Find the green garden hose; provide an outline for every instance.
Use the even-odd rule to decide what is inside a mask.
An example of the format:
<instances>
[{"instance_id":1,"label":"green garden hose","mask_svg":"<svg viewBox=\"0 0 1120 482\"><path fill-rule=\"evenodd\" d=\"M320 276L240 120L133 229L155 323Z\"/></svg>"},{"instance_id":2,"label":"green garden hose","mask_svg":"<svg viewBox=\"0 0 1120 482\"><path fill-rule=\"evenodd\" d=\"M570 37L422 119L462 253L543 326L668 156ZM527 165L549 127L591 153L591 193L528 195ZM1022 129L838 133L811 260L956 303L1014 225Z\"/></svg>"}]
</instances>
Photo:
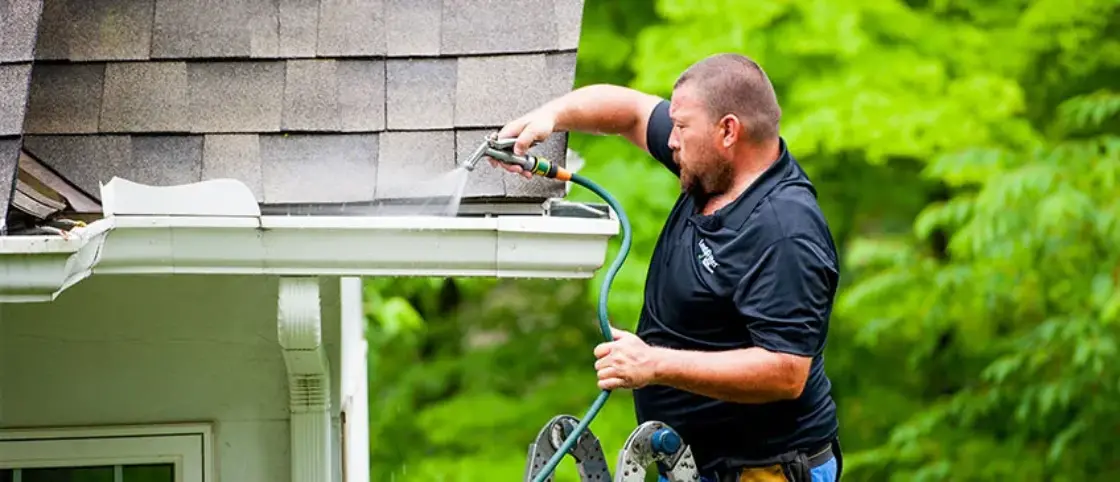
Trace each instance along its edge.
<instances>
[{"instance_id":1,"label":"green garden hose","mask_svg":"<svg viewBox=\"0 0 1120 482\"><path fill-rule=\"evenodd\" d=\"M618 254L606 272L599 294L598 309L599 326L604 340L608 342L613 340L608 315L608 298L611 284L629 254L632 234L630 223L621 205L612 195L601 186L581 175L572 173L570 177L572 182L590 190L603 199L615 212L621 225L622 239ZM552 474L559 462L571 449L605 404L611 392L603 389L591 405L576 427L539 472L533 482L542 482ZM547 172L552 169L543 169Z\"/></svg>"},{"instance_id":2,"label":"green garden hose","mask_svg":"<svg viewBox=\"0 0 1120 482\"><path fill-rule=\"evenodd\" d=\"M621 227L622 239L619 251L613 262L606 272L604 280L599 292L598 309L599 325L604 341L609 342L613 340L607 308L610 288L613 281L629 253L632 240L632 232L630 223L620 203L603 187L583 176L573 173L553 162L539 156L532 155L518 156L511 152L515 139L497 139L492 135L486 139L474 153L459 165L464 169L473 170L476 164L485 156L507 164L518 165L525 171L537 176L575 183L588 189L604 200L617 215ZM572 448L605 404L611 392L603 389L580 421L536 476L533 482L541 482L550 477L562 458L570 452Z\"/></svg>"}]
</instances>

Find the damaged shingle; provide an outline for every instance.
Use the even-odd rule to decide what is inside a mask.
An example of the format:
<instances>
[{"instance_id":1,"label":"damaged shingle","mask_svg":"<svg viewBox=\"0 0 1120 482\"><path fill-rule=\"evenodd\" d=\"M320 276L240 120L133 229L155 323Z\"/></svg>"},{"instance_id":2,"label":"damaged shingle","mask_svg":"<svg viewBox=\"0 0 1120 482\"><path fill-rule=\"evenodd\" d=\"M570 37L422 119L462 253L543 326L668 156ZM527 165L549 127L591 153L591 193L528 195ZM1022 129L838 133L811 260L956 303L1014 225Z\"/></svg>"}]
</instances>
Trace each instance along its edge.
<instances>
[{"instance_id":1,"label":"damaged shingle","mask_svg":"<svg viewBox=\"0 0 1120 482\"><path fill-rule=\"evenodd\" d=\"M118 132L185 131L189 128L187 69L186 64L181 62L127 62L106 64L104 79L104 93L101 112L100 129L105 132Z\"/></svg>"},{"instance_id":2,"label":"damaged shingle","mask_svg":"<svg viewBox=\"0 0 1120 482\"><path fill-rule=\"evenodd\" d=\"M260 139L264 201L268 203L326 203L367 201L373 199L376 181L378 157L378 134L324 134L320 135L262 135Z\"/></svg>"},{"instance_id":3,"label":"damaged shingle","mask_svg":"<svg viewBox=\"0 0 1120 482\"><path fill-rule=\"evenodd\" d=\"M277 61L253 61L249 62L213 62L191 63L188 69L190 100L190 127L193 132L239 132L276 131L280 129L284 83L284 63Z\"/></svg>"},{"instance_id":4,"label":"damaged shingle","mask_svg":"<svg viewBox=\"0 0 1120 482\"><path fill-rule=\"evenodd\" d=\"M0 0L0 62L17 62L33 60L33 50L42 7L42 0Z\"/></svg>"},{"instance_id":5,"label":"damaged shingle","mask_svg":"<svg viewBox=\"0 0 1120 482\"><path fill-rule=\"evenodd\" d=\"M320 0L318 27L317 54L322 57L340 57L384 55L386 50L385 20L384 15L385 9L384 0Z\"/></svg>"},{"instance_id":6,"label":"damaged shingle","mask_svg":"<svg viewBox=\"0 0 1120 482\"><path fill-rule=\"evenodd\" d=\"M381 134L376 190L377 197L381 199L402 198L420 198L449 197L453 192L455 187L448 182L441 182L441 174L451 171L455 164L453 160L455 153L453 130L432 132L388 132Z\"/></svg>"},{"instance_id":7,"label":"damaged shingle","mask_svg":"<svg viewBox=\"0 0 1120 482\"><path fill-rule=\"evenodd\" d=\"M106 183L115 175L123 176L122 169L131 163L132 153L132 143L129 136L111 135L90 136L86 135L48 136L29 135L24 137L24 147L45 164L73 183L87 194L100 201L100 192L99 183Z\"/></svg>"},{"instance_id":8,"label":"damaged shingle","mask_svg":"<svg viewBox=\"0 0 1120 482\"><path fill-rule=\"evenodd\" d=\"M247 185L258 201L264 199L262 181L260 146L258 135L246 134L238 135L208 135L204 137L202 168L202 180L227 178L236 179Z\"/></svg>"},{"instance_id":9,"label":"damaged shingle","mask_svg":"<svg viewBox=\"0 0 1120 482\"><path fill-rule=\"evenodd\" d=\"M25 64L0 65L0 136L9 135L21 135L27 102L31 66L30 62Z\"/></svg>"},{"instance_id":10,"label":"damaged shingle","mask_svg":"<svg viewBox=\"0 0 1120 482\"><path fill-rule=\"evenodd\" d=\"M389 129L397 130L420 129L442 129L454 127L456 109L455 91L457 72L456 59L389 59L387 63L387 124Z\"/></svg>"},{"instance_id":11,"label":"damaged shingle","mask_svg":"<svg viewBox=\"0 0 1120 482\"><path fill-rule=\"evenodd\" d=\"M199 182L201 178L203 136L172 135L174 136L132 136L131 155L115 175L140 183L156 186L171 186Z\"/></svg>"}]
</instances>

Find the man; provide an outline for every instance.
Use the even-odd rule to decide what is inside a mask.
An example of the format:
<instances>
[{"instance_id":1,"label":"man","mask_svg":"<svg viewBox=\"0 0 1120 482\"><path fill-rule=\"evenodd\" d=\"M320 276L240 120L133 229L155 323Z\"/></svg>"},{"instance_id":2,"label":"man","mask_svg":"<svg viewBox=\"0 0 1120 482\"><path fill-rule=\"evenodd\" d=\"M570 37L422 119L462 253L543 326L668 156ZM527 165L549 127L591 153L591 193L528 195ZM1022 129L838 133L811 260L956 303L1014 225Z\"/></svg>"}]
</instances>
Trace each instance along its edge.
<instances>
[{"instance_id":1,"label":"man","mask_svg":"<svg viewBox=\"0 0 1120 482\"><path fill-rule=\"evenodd\" d=\"M578 89L543 105L502 128L500 138L517 137L516 154L556 131L576 131L622 135L649 153L680 178L682 190L658 240L648 272L644 302L636 334L614 329L614 340L594 349L601 389L634 389L638 421L657 420L670 424L691 445L706 481L836 481L843 463L837 439L838 423L822 356L839 272L831 233L817 203L815 189L788 150L778 131L781 112L768 77L758 65L742 55L720 54L699 61L683 73L674 86L671 102L623 87L596 85ZM502 165L510 171L521 172L519 167Z\"/></svg>"}]
</instances>

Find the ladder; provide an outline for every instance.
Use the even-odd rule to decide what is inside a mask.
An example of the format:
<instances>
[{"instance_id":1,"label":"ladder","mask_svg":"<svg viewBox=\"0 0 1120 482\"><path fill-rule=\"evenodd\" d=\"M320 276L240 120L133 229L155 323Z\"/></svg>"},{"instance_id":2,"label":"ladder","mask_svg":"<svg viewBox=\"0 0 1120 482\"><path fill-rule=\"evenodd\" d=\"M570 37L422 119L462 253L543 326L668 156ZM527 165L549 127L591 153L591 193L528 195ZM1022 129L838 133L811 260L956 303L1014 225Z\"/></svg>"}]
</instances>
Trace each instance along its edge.
<instances>
[{"instance_id":1,"label":"ladder","mask_svg":"<svg viewBox=\"0 0 1120 482\"><path fill-rule=\"evenodd\" d=\"M669 482L697 482L701 479L690 448L672 428L662 422L649 421L640 425L629 435L617 459L617 471L613 480L598 438L588 428L577 440L568 454L576 460L581 482L644 482L647 468L654 464L660 466ZM550 420L539 432L537 438L529 446L524 482L533 482L542 469L580 422L572 415L558 415ZM550 473L545 481L552 482L553 478Z\"/></svg>"}]
</instances>

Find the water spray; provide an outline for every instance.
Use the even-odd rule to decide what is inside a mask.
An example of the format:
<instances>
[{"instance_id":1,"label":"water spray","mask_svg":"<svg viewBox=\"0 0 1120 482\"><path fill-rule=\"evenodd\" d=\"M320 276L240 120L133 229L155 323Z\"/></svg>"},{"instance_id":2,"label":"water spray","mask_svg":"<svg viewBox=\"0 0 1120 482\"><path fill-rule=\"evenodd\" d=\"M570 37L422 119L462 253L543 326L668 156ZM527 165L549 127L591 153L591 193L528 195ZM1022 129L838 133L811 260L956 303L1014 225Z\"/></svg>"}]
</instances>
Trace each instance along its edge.
<instances>
[{"instance_id":1,"label":"water spray","mask_svg":"<svg viewBox=\"0 0 1120 482\"><path fill-rule=\"evenodd\" d=\"M599 327L605 342L610 342L613 338L610 327L607 309L610 286L629 253L632 233L630 223L620 203L600 185L581 175L572 172L543 157L529 154L520 156L513 153L514 139L499 139L493 133L469 157L460 162L459 167L471 172L484 157L489 157L505 164L521 166L525 171L535 175L562 181L569 181L589 189L605 201L616 214L621 225L622 239L618 254L607 271L599 293L598 308ZM577 425L568 435L532 482L541 482L550 479L560 461L572 448L599 412L609 397L610 391L602 390Z\"/></svg>"}]
</instances>

